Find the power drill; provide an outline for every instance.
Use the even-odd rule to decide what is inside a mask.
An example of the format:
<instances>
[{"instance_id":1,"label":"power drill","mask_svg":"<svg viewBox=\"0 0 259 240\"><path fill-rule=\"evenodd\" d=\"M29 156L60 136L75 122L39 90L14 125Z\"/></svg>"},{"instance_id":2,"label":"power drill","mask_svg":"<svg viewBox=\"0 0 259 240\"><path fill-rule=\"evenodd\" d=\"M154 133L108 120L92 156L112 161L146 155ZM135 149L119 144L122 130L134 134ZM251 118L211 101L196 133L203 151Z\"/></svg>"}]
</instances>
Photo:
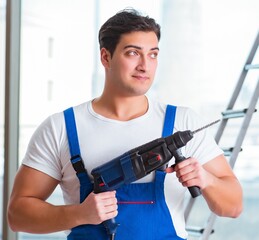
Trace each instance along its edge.
<instances>
[{"instance_id":1,"label":"power drill","mask_svg":"<svg viewBox=\"0 0 259 240\"><path fill-rule=\"evenodd\" d=\"M153 171L159 169L167 164L173 156L175 159L175 165L186 159L182 154L181 149L184 146L192 139L194 134L216 123L221 120L218 120L194 131L187 130L185 131L179 131L167 137L157 139L135 148L104 164L98 167L93 169L91 173L94 179L94 193L98 193L102 192L115 190L125 184L129 184L148 175ZM104 225L111 240L114 240L118 225L114 218L104 221ZM188 187L193 199L201 194L199 187L195 186Z\"/></svg>"}]
</instances>

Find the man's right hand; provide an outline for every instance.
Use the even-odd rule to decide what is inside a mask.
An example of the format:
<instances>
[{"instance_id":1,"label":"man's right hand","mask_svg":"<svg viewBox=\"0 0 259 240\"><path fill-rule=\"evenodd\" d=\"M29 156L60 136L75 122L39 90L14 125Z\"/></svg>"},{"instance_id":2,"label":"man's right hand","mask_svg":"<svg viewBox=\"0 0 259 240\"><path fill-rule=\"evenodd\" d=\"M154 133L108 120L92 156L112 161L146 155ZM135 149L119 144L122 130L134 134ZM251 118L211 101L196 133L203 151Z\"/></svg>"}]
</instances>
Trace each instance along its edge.
<instances>
[{"instance_id":1,"label":"man's right hand","mask_svg":"<svg viewBox=\"0 0 259 240\"><path fill-rule=\"evenodd\" d=\"M106 220L116 217L118 213L117 209L118 209L117 201L116 196L116 191L110 191L108 192L104 192L96 194L92 192L87 197L81 205L80 210L80 219L84 219L84 222L81 224L99 224Z\"/></svg>"}]
</instances>

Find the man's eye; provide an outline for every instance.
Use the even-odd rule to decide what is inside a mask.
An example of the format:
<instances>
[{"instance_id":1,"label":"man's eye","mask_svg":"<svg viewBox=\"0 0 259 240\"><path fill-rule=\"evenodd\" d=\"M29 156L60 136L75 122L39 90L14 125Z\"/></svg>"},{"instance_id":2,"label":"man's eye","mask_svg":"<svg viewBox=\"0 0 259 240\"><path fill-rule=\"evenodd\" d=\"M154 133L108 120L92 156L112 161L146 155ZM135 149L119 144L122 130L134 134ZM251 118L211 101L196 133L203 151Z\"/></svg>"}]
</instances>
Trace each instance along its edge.
<instances>
[{"instance_id":1,"label":"man's eye","mask_svg":"<svg viewBox=\"0 0 259 240\"><path fill-rule=\"evenodd\" d=\"M151 58L156 59L158 55L158 53L151 53L150 56Z\"/></svg>"},{"instance_id":2,"label":"man's eye","mask_svg":"<svg viewBox=\"0 0 259 240\"><path fill-rule=\"evenodd\" d=\"M128 54L130 56L136 56L137 54L137 52L135 51L129 51Z\"/></svg>"}]
</instances>

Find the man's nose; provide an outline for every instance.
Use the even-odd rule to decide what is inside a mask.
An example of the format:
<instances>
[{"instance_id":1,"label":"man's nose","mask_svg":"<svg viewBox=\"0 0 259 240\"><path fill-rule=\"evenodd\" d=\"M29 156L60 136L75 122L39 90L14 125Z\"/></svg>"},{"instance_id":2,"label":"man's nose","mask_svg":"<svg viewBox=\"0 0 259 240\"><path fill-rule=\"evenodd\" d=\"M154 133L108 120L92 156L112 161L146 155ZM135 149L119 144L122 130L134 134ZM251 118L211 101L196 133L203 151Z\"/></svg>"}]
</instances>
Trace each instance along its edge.
<instances>
[{"instance_id":1,"label":"man's nose","mask_svg":"<svg viewBox=\"0 0 259 240\"><path fill-rule=\"evenodd\" d=\"M147 71L148 69L148 61L146 57L145 56L141 56L139 59L138 65L137 66L137 70L140 71Z\"/></svg>"}]
</instances>

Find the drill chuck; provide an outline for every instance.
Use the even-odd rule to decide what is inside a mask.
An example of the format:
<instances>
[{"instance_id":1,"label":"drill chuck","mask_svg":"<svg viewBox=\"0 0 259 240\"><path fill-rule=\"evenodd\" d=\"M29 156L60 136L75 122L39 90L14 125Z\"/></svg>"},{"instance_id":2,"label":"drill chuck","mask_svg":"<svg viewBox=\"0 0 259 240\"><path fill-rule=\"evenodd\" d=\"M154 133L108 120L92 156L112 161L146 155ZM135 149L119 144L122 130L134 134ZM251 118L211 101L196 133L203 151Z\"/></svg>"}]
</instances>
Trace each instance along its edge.
<instances>
[{"instance_id":1,"label":"drill chuck","mask_svg":"<svg viewBox=\"0 0 259 240\"><path fill-rule=\"evenodd\" d=\"M168 149L172 152L173 152L178 149L184 147L193 137L193 132L189 130L185 130L187 131L179 131L165 138L165 140L168 146Z\"/></svg>"}]
</instances>

